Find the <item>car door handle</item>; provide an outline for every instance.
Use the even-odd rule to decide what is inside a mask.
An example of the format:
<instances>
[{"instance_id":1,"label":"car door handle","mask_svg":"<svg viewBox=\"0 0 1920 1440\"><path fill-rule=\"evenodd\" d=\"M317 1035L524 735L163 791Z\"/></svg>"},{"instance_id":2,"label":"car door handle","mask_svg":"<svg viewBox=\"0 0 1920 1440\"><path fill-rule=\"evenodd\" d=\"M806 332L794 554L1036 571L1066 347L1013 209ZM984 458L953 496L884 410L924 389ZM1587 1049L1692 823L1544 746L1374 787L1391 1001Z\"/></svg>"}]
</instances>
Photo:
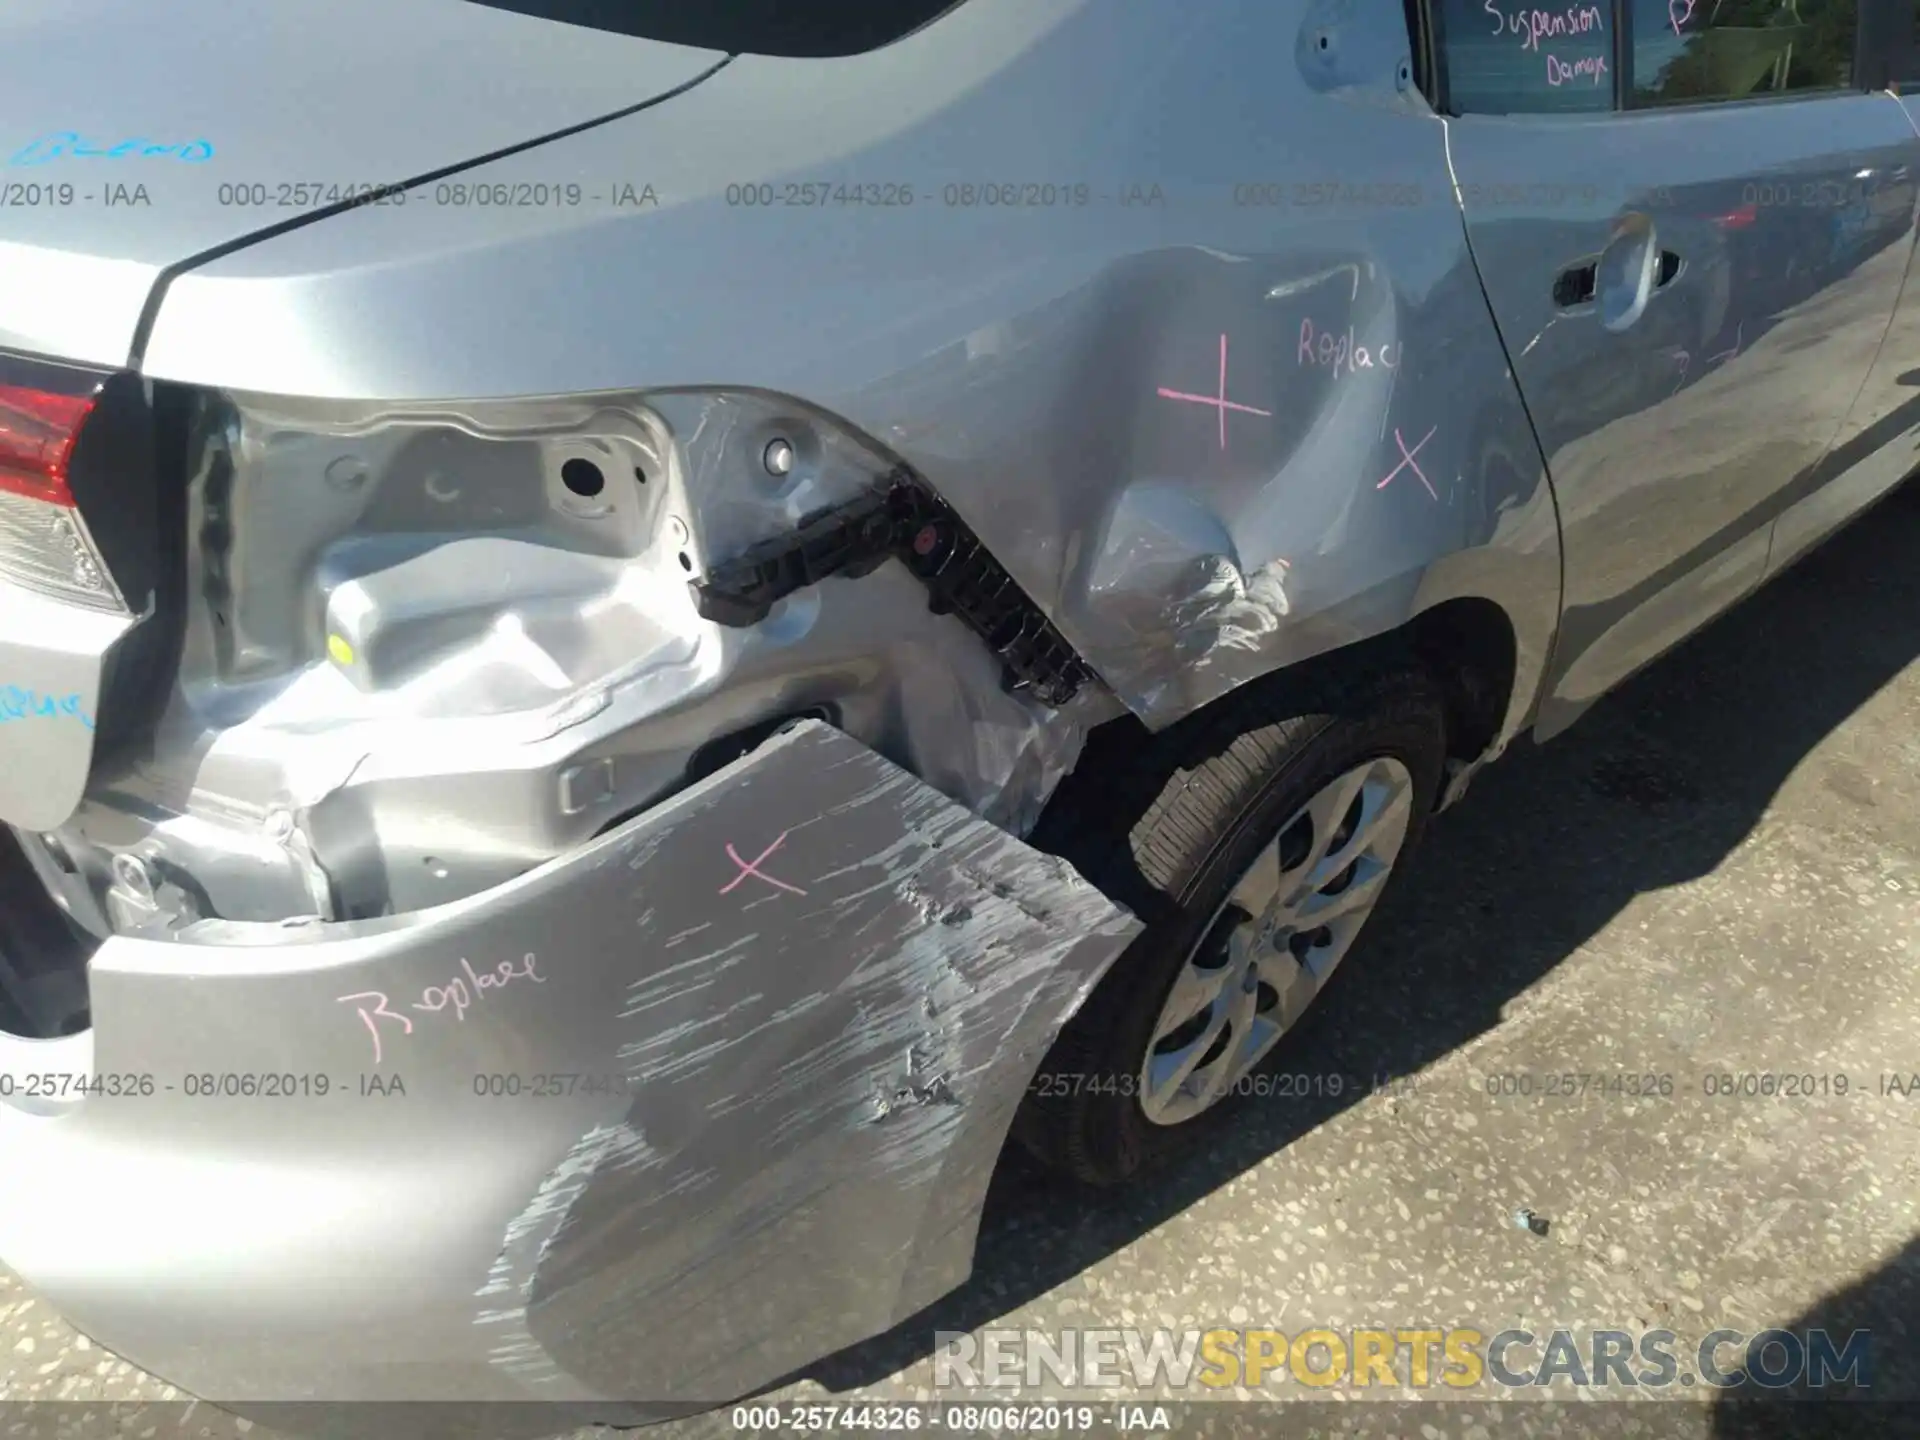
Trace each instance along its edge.
<instances>
[{"instance_id":1,"label":"car door handle","mask_svg":"<svg viewBox=\"0 0 1920 1440\"><path fill-rule=\"evenodd\" d=\"M1565 308L1591 303L1596 295L1598 262L1596 258L1584 261L1562 270L1554 281L1552 294L1556 305Z\"/></svg>"},{"instance_id":2,"label":"car door handle","mask_svg":"<svg viewBox=\"0 0 1920 1440\"><path fill-rule=\"evenodd\" d=\"M1554 281L1553 297L1556 305L1566 308L1592 303L1597 291L1598 260L1588 260L1562 270ZM1675 252L1663 249L1659 253L1659 262L1654 284L1655 289L1663 288L1676 278L1682 267L1681 257Z\"/></svg>"}]
</instances>

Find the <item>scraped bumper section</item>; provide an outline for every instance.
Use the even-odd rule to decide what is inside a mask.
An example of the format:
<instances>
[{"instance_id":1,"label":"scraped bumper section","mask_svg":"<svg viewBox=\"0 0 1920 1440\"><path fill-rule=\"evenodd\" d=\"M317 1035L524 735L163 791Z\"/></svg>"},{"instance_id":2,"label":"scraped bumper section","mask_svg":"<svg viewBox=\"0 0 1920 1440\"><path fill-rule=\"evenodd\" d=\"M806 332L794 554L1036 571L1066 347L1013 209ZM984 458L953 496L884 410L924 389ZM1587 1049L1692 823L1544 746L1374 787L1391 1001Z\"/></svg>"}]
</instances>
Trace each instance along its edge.
<instances>
[{"instance_id":1,"label":"scraped bumper section","mask_svg":"<svg viewBox=\"0 0 1920 1440\"><path fill-rule=\"evenodd\" d=\"M109 938L92 960L93 1030L68 1039L0 1043L0 1258L102 1344L198 1395L220 1402L530 1399L659 1408L723 1402L906 1317L966 1277L983 1194L1018 1101L1057 1029L1139 927L1062 862L1029 849L829 725L807 720L591 844L484 893L402 917L286 926L205 921L166 941Z\"/></svg>"}]
</instances>

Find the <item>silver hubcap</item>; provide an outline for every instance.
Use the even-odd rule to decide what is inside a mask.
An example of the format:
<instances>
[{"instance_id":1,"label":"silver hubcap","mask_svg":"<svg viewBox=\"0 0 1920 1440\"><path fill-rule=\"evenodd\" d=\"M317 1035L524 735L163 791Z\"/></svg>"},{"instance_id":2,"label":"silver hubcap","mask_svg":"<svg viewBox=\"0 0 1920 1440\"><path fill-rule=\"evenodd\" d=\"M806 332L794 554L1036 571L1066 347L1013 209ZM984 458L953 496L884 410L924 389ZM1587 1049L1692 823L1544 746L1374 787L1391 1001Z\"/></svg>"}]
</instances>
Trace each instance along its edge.
<instances>
[{"instance_id":1,"label":"silver hubcap","mask_svg":"<svg viewBox=\"0 0 1920 1440\"><path fill-rule=\"evenodd\" d=\"M1230 1093L1306 1010L1344 956L1373 909L1404 843L1412 813L1413 781L1399 760L1383 756L1358 766L1328 784L1288 820L1239 881L1174 980L1153 1032L1140 1077L1141 1106L1149 1121L1166 1126L1188 1121Z\"/></svg>"}]
</instances>

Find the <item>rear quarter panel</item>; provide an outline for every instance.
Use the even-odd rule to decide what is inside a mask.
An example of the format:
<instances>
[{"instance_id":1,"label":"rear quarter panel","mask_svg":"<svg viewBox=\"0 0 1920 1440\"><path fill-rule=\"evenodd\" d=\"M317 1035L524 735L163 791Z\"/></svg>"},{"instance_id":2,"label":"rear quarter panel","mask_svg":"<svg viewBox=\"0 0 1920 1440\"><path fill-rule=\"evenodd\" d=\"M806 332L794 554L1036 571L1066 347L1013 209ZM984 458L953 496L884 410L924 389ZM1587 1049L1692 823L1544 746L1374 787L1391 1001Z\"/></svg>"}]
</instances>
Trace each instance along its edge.
<instances>
[{"instance_id":1,"label":"rear quarter panel","mask_svg":"<svg viewBox=\"0 0 1920 1440\"><path fill-rule=\"evenodd\" d=\"M1272 669L1394 627L1433 603L1469 594L1497 601L1515 627L1517 673L1508 732L1528 709L1559 609L1558 537L1544 472L1470 263L1446 165L1443 126L1410 84L1404 18L1395 0L1189 6L1169 0L971 0L913 37L867 56L824 63L745 57L670 103L458 177L528 203L479 206L426 186L405 205L345 214L195 269L172 282L145 350L148 370L166 378L290 394L422 399L727 383L795 394L836 413L898 452L940 489L1133 711L1157 728ZM580 185L579 204L533 203L542 186ZM861 204L833 199L833 186L857 187Z\"/></svg>"}]
</instances>

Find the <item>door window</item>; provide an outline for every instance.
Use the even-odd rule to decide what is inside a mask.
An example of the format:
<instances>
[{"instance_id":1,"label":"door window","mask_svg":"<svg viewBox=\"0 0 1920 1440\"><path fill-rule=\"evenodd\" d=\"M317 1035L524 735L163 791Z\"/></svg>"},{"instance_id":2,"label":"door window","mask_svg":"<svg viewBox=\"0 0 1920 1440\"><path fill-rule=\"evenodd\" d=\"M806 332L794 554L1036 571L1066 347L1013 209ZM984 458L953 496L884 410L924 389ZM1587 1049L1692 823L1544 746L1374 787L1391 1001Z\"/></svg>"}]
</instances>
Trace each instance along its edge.
<instances>
[{"instance_id":1,"label":"door window","mask_svg":"<svg viewBox=\"0 0 1920 1440\"><path fill-rule=\"evenodd\" d=\"M1845 89L1852 85L1857 17L1855 0L1632 0L1633 61L1630 103L1637 107L1747 98L1794 91Z\"/></svg>"},{"instance_id":2,"label":"door window","mask_svg":"<svg viewBox=\"0 0 1920 1440\"><path fill-rule=\"evenodd\" d=\"M1614 105L1615 30L1612 0L1581 0L1549 9L1529 6L1514 0L1436 0L1440 60L1446 96L1454 113L1497 114L1608 111Z\"/></svg>"},{"instance_id":3,"label":"door window","mask_svg":"<svg viewBox=\"0 0 1920 1440\"><path fill-rule=\"evenodd\" d=\"M1861 7L1869 9L1876 25L1892 19L1888 6L1912 4L1920 17L1920 0L1570 0L1531 5L1515 0L1429 0L1434 32L1436 90L1443 109L1455 115L1580 113L1757 98L1796 92L1842 91L1881 81L1855 64Z\"/></svg>"}]
</instances>

